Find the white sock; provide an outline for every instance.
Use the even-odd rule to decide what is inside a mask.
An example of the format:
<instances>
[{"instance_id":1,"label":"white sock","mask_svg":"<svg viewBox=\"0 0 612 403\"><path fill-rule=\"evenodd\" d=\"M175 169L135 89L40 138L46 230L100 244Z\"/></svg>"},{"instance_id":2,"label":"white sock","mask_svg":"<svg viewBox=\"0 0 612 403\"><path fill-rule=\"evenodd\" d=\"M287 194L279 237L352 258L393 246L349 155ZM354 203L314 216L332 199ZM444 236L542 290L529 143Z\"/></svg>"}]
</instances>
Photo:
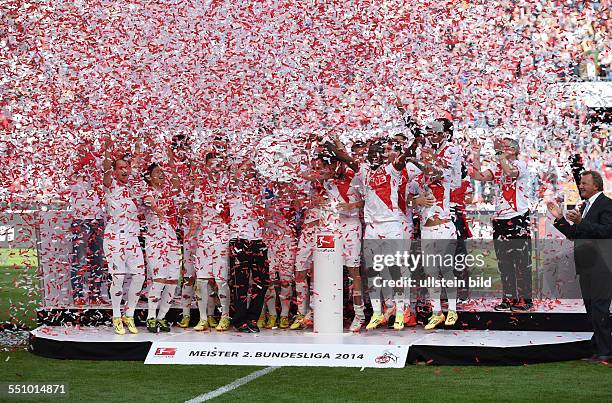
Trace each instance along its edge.
<instances>
[{"instance_id":1,"label":"white sock","mask_svg":"<svg viewBox=\"0 0 612 403\"><path fill-rule=\"evenodd\" d=\"M306 315L308 307L308 290L307 281L297 282L296 283L297 300L298 310L298 314Z\"/></svg>"},{"instance_id":2,"label":"white sock","mask_svg":"<svg viewBox=\"0 0 612 403\"><path fill-rule=\"evenodd\" d=\"M449 310L456 311L457 309L457 299L455 298L449 298L448 300L448 304Z\"/></svg>"},{"instance_id":3,"label":"white sock","mask_svg":"<svg viewBox=\"0 0 612 403\"><path fill-rule=\"evenodd\" d=\"M379 298L370 298L373 309L373 313L377 315L380 315L382 311L381 299Z\"/></svg>"},{"instance_id":4,"label":"white sock","mask_svg":"<svg viewBox=\"0 0 612 403\"><path fill-rule=\"evenodd\" d=\"M408 287L404 287L404 302L405 306L404 309L410 309L411 303L411 289L408 285Z\"/></svg>"},{"instance_id":5,"label":"white sock","mask_svg":"<svg viewBox=\"0 0 612 403\"><path fill-rule=\"evenodd\" d=\"M281 277L281 284L279 298L281 306L281 316L289 316L290 302L292 292L291 281L288 279L284 281Z\"/></svg>"},{"instance_id":6,"label":"white sock","mask_svg":"<svg viewBox=\"0 0 612 403\"><path fill-rule=\"evenodd\" d=\"M220 302L221 308L221 314L225 317L229 316L230 304L230 290L227 281L221 280L216 280L218 288L218 294Z\"/></svg>"},{"instance_id":7,"label":"white sock","mask_svg":"<svg viewBox=\"0 0 612 403\"><path fill-rule=\"evenodd\" d=\"M182 316L189 316L190 314L191 304L193 299L194 291L193 285L183 285L182 290L182 295L181 302L183 310L182 314L184 315Z\"/></svg>"},{"instance_id":8,"label":"white sock","mask_svg":"<svg viewBox=\"0 0 612 403\"><path fill-rule=\"evenodd\" d=\"M111 299L113 314L114 318L121 317L121 302L123 294L123 284L125 280L125 274L119 274L115 275L112 275L112 280L111 285L109 291Z\"/></svg>"},{"instance_id":9,"label":"white sock","mask_svg":"<svg viewBox=\"0 0 612 403\"><path fill-rule=\"evenodd\" d=\"M267 291L266 294L265 299L266 303L265 303L264 307L267 307L267 310L270 315L276 315L276 292L274 288L274 286L270 286ZM262 312L263 314L263 310L262 308Z\"/></svg>"},{"instance_id":10,"label":"white sock","mask_svg":"<svg viewBox=\"0 0 612 403\"><path fill-rule=\"evenodd\" d=\"M139 297L139 293L141 292L145 278L145 276L141 274L132 275L128 291L127 300L127 304L125 310L127 317L133 317L138 301Z\"/></svg>"},{"instance_id":11,"label":"white sock","mask_svg":"<svg viewBox=\"0 0 612 403\"><path fill-rule=\"evenodd\" d=\"M396 309L396 313L404 313L404 300L403 296L400 297L394 300L395 302Z\"/></svg>"},{"instance_id":12,"label":"white sock","mask_svg":"<svg viewBox=\"0 0 612 403\"><path fill-rule=\"evenodd\" d=\"M147 319L156 319L156 313L165 284L157 282L153 282L148 294L148 314Z\"/></svg>"},{"instance_id":13,"label":"white sock","mask_svg":"<svg viewBox=\"0 0 612 403\"><path fill-rule=\"evenodd\" d=\"M364 307L364 305L362 304L355 304L355 303L353 304L355 315L355 317L360 318L365 318Z\"/></svg>"},{"instance_id":14,"label":"white sock","mask_svg":"<svg viewBox=\"0 0 612 403\"><path fill-rule=\"evenodd\" d=\"M210 288L210 283L209 286L209 296L208 300L207 309L208 316L214 316L216 307L216 299L214 295L210 293L213 292Z\"/></svg>"},{"instance_id":15,"label":"white sock","mask_svg":"<svg viewBox=\"0 0 612 403\"><path fill-rule=\"evenodd\" d=\"M159 307L159 311L156 319L164 319L172 304L174 298L174 294L178 284L166 284L161 297L161 301Z\"/></svg>"},{"instance_id":16,"label":"white sock","mask_svg":"<svg viewBox=\"0 0 612 403\"><path fill-rule=\"evenodd\" d=\"M434 300L433 298L433 313L436 313L441 312L442 308L441 307L441 301L439 298L435 298Z\"/></svg>"},{"instance_id":17,"label":"white sock","mask_svg":"<svg viewBox=\"0 0 612 403\"><path fill-rule=\"evenodd\" d=\"M207 320L207 308L209 296L208 293L208 280L202 279L197 279L196 284L196 289L197 302L200 315L200 320Z\"/></svg>"}]
</instances>

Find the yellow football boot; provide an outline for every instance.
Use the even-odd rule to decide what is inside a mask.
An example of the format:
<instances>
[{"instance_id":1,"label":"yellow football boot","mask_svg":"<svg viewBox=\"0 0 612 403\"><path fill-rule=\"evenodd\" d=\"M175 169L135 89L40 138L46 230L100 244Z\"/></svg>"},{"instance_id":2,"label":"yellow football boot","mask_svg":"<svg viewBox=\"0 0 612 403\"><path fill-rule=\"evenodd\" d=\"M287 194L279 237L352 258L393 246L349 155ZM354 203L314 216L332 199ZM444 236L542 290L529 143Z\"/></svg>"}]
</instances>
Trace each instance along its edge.
<instances>
[{"instance_id":1,"label":"yellow football boot","mask_svg":"<svg viewBox=\"0 0 612 403\"><path fill-rule=\"evenodd\" d=\"M458 315L456 311L449 310L447 316L445 323L446 326L452 326L456 323L458 319Z\"/></svg>"},{"instance_id":2,"label":"yellow football boot","mask_svg":"<svg viewBox=\"0 0 612 403\"><path fill-rule=\"evenodd\" d=\"M441 312L438 314L432 314L427 325L423 328L426 330L430 330L434 329L445 321L445 317L443 313Z\"/></svg>"},{"instance_id":3,"label":"yellow football boot","mask_svg":"<svg viewBox=\"0 0 612 403\"><path fill-rule=\"evenodd\" d=\"M230 325L230 320L228 316L222 316L217 326L215 326L215 329L218 331L226 331L229 329Z\"/></svg>"},{"instance_id":4,"label":"yellow football boot","mask_svg":"<svg viewBox=\"0 0 612 403\"><path fill-rule=\"evenodd\" d=\"M129 332L133 334L137 334L138 333L138 329L136 327L133 317L123 316L122 320L127 327Z\"/></svg>"},{"instance_id":5,"label":"yellow football boot","mask_svg":"<svg viewBox=\"0 0 612 403\"><path fill-rule=\"evenodd\" d=\"M208 330L209 328L208 320L200 320L197 324L193 329L196 331L201 331Z\"/></svg>"},{"instance_id":6,"label":"yellow football boot","mask_svg":"<svg viewBox=\"0 0 612 403\"><path fill-rule=\"evenodd\" d=\"M119 335L123 335L126 333L125 329L123 325L123 322L121 317L114 317L112 321L115 333Z\"/></svg>"}]
</instances>

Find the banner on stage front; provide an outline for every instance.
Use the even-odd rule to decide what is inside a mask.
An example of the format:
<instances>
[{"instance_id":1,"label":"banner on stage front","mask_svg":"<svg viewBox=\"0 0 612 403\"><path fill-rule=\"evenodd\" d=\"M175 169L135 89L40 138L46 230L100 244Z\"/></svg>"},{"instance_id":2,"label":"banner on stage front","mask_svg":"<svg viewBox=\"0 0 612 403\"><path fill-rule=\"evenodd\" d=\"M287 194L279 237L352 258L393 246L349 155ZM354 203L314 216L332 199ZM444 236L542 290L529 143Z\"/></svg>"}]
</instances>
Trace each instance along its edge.
<instances>
[{"instance_id":1,"label":"banner on stage front","mask_svg":"<svg viewBox=\"0 0 612 403\"><path fill-rule=\"evenodd\" d=\"M404 368L408 352L408 346L390 345L329 344L249 343L219 343L197 342L154 342L148 354L144 364L188 364L219 365L299 366L348 367L393 368Z\"/></svg>"}]
</instances>

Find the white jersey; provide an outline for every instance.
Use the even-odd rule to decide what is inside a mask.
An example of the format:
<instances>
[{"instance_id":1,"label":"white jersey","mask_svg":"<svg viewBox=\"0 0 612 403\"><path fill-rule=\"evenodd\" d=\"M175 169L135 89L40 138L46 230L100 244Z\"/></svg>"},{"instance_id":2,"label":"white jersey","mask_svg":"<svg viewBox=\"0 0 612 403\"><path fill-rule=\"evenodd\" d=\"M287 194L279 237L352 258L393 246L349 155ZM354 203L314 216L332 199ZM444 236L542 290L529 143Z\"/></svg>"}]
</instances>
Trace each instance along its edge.
<instances>
[{"instance_id":1,"label":"white jersey","mask_svg":"<svg viewBox=\"0 0 612 403\"><path fill-rule=\"evenodd\" d=\"M340 221L359 221L360 215L360 207L355 207L348 209L339 209L337 207L340 203L349 204L355 204L359 202L363 199L360 190L360 182L357 176L353 170L347 168L345 175L342 179L329 179L324 182L324 186L331 205L332 209L338 209L339 214Z\"/></svg>"},{"instance_id":2,"label":"white jersey","mask_svg":"<svg viewBox=\"0 0 612 403\"><path fill-rule=\"evenodd\" d=\"M381 166L374 171L367 163L362 163L358 175L364 199L364 219L366 223L373 223L401 221L401 216L403 213L399 206L399 190L401 173L396 170L391 163Z\"/></svg>"},{"instance_id":3,"label":"white jersey","mask_svg":"<svg viewBox=\"0 0 612 403\"><path fill-rule=\"evenodd\" d=\"M442 170L442 178L433 178L428 175L422 175L420 182L422 189L431 191L436 200L433 206L419 209L421 216L425 222L429 219L436 217L443 220L448 220L452 219L451 203L450 199L452 190L461 186L461 163L462 155L459 148L450 144L445 144L436 154L434 160L436 167Z\"/></svg>"},{"instance_id":4,"label":"white jersey","mask_svg":"<svg viewBox=\"0 0 612 403\"><path fill-rule=\"evenodd\" d=\"M234 239L261 240L263 237L265 204L264 206L265 191L263 184L259 179L254 179L245 181L236 181L234 188L229 192L230 230L230 238Z\"/></svg>"},{"instance_id":5,"label":"white jersey","mask_svg":"<svg viewBox=\"0 0 612 403\"><path fill-rule=\"evenodd\" d=\"M325 210L323 206L318 206L310 205L310 203L314 203L315 200L320 199L325 196L325 189L319 182L303 181L300 185L303 195L306 199L309 205L306 206L303 217L303 224L306 225L328 218Z\"/></svg>"},{"instance_id":6,"label":"white jersey","mask_svg":"<svg viewBox=\"0 0 612 403\"><path fill-rule=\"evenodd\" d=\"M194 204L194 210L201 212L201 222L199 230L199 239L206 241L217 240L222 243L229 241L229 215L228 192L229 179L227 174L221 176L213 185L208 178L204 178L200 186L196 187L192 195L192 200Z\"/></svg>"},{"instance_id":7,"label":"white jersey","mask_svg":"<svg viewBox=\"0 0 612 403\"><path fill-rule=\"evenodd\" d=\"M107 216L107 220L105 230L105 236L109 237L113 236L122 239L138 237L140 234L140 225L138 216L139 212L138 206L139 206L138 198L134 196L129 187L119 183L113 178L111 186L105 189L105 201Z\"/></svg>"},{"instance_id":8,"label":"white jersey","mask_svg":"<svg viewBox=\"0 0 612 403\"><path fill-rule=\"evenodd\" d=\"M499 186L499 190L495 196L495 212L494 219L508 219L525 214L530 210L529 193L529 175L528 166L525 161L516 160L509 163L518 170L518 178L512 178L505 174L502 169L501 164L489 169L494 179L495 183Z\"/></svg>"},{"instance_id":9,"label":"white jersey","mask_svg":"<svg viewBox=\"0 0 612 403\"><path fill-rule=\"evenodd\" d=\"M159 208L164 213L161 219L151 208L147 207L144 210L144 215L147 226L147 235L153 237L160 239L167 238L176 239L177 219L178 212L176 206L178 192L174 193L169 191L158 190L152 187L148 187L144 194L143 199L150 196L154 198Z\"/></svg>"}]
</instances>

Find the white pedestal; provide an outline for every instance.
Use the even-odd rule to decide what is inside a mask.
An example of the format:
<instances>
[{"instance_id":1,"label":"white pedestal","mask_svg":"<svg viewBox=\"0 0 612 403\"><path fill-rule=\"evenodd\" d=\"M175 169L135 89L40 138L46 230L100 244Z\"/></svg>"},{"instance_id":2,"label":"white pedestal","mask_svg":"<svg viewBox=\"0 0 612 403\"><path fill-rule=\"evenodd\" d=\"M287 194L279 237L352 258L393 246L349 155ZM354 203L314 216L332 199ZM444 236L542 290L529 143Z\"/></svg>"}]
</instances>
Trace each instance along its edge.
<instances>
[{"instance_id":1,"label":"white pedestal","mask_svg":"<svg viewBox=\"0 0 612 403\"><path fill-rule=\"evenodd\" d=\"M322 233L316 235L316 247L313 260L314 266L313 296L314 302L313 306L314 312L314 331L318 333L335 334L341 334L343 330L343 253L342 240L330 233Z\"/></svg>"}]
</instances>

